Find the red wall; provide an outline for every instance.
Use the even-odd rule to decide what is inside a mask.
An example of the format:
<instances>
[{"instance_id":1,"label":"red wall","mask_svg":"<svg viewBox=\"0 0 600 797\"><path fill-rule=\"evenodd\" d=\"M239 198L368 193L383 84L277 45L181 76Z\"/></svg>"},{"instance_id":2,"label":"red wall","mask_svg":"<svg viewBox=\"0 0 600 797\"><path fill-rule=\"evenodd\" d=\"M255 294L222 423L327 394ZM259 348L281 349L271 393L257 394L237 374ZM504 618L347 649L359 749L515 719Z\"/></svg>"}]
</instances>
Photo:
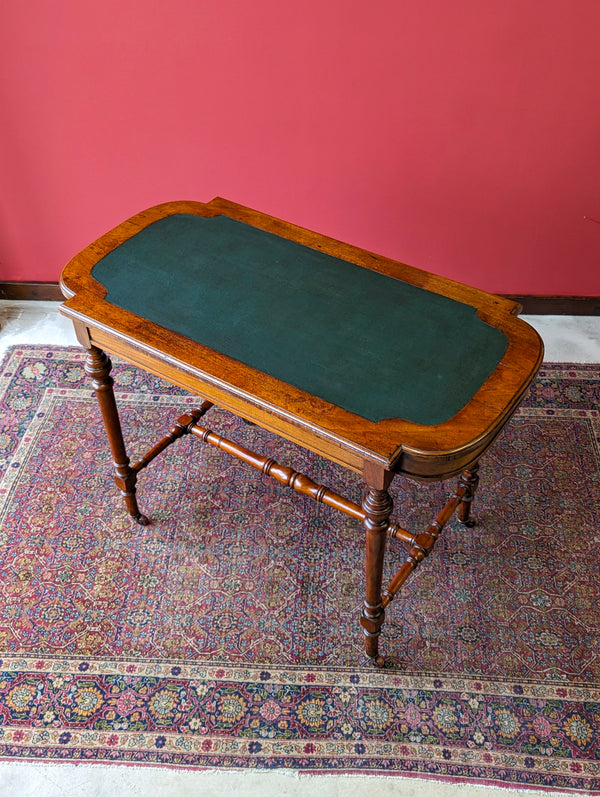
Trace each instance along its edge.
<instances>
[{"instance_id":1,"label":"red wall","mask_svg":"<svg viewBox=\"0 0 600 797\"><path fill-rule=\"evenodd\" d=\"M0 280L57 280L63 263L99 234L144 207L171 199L208 199L220 195L390 256L492 291L525 294L600 295L600 45L600 2L593 0L382 0L368 3L345 0L168 0L30 0L5 4L0 32L0 208Z\"/></svg>"}]
</instances>

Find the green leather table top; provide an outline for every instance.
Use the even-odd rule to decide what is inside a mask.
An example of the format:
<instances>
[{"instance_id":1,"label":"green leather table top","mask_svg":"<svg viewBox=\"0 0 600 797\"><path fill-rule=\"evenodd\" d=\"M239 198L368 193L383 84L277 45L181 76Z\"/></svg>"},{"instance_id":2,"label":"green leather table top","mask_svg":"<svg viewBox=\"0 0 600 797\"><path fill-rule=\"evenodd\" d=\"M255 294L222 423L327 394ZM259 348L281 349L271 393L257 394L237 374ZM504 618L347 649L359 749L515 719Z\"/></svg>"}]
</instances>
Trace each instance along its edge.
<instances>
[{"instance_id":1,"label":"green leather table top","mask_svg":"<svg viewBox=\"0 0 600 797\"><path fill-rule=\"evenodd\" d=\"M427 426L445 422L462 409L500 362L509 344L504 333L478 319L475 308L312 249L224 216L205 218L189 214L177 214L154 222L96 263L91 275L107 289L106 301L374 422L388 418L400 418Z\"/></svg>"}]
</instances>

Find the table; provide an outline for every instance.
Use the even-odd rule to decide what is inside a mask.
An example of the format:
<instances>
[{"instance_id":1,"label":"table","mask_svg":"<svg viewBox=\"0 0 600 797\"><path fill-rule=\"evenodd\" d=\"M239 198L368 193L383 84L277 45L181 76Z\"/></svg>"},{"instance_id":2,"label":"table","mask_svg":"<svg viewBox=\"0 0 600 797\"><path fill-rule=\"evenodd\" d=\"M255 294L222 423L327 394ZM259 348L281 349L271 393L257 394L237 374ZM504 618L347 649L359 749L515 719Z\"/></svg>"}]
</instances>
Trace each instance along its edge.
<instances>
[{"instance_id":1,"label":"table","mask_svg":"<svg viewBox=\"0 0 600 797\"><path fill-rule=\"evenodd\" d=\"M517 316L518 304L343 243L217 197L209 203L171 202L141 212L98 239L69 262L60 278L65 300L60 311L72 319L79 340L87 351L86 364L101 409L114 462L114 477L130 516L143 526L150 521L138 508L136 485L139 472L178 438L189 434L238 458L305 495L347 513L363 524L365 535L365 598L361 618L367 655L380 667L379 637L387 606L410 574L431 551L443 527L456 510L462 523L473 524L470 508L477 487L479 460L517 409L541 363L544 348L538 334ZM178 418L166 436L133 465L125 448L107 351L203 398L199 408ZM200 422L214 404L362 475L366 492L360 506L300 473L215 434ZM458 477L457 486L447 504L424 531L409 531L391 520L393 504L388 488L396 475L427 481ZM386 539L402 542L407 547L405 561L386 589L381 588Z\"/></svg>"}]
</instances>

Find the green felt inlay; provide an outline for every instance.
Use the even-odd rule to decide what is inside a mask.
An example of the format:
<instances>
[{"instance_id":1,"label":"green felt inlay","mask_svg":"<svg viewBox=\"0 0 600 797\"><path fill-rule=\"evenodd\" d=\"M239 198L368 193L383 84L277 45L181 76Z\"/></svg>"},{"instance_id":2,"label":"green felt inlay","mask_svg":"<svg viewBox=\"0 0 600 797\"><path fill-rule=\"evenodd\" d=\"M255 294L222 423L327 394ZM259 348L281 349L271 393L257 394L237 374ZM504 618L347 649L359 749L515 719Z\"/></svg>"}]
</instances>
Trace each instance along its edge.
<instances>
[{"instance_id":1,"label":"green felt inlay","mask_svg":"<svg viewBox=\"0 0 600 797\"><path fill-rule=\"evenodd\" d=\"M153 223L100 260L93 268L93 277L107 288L107 301L372 421L398 417L429 426L447 421L465 405L494 370L509 345L504 333L480 320L473 307L363 268L224 216L205 218L179 213Z\"/></svg>"}]
</instances>

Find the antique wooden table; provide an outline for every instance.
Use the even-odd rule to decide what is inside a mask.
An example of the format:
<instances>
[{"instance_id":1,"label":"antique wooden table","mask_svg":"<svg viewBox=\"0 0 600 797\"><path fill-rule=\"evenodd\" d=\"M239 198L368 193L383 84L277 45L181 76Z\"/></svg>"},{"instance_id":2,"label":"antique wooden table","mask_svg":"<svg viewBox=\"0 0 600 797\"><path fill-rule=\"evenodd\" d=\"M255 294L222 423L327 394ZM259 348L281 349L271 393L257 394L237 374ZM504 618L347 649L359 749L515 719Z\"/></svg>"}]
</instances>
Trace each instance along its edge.
<instances>
[{"instance_id":1,"label":"antique wooden table","mask_svg":"<svg viewBox=\"0 0 600 797\"><path fill-rule=\"evenodd\" d=\"M517 304L342 243L219 198L209 203L175 202L152 208L131 218L83 250L64 269L60 285L67 299L60 310L73 320L79 340L87 350L86 365L100 405L114 461L115 479L130 515L141 524L149 523L138 507L135 490L138 473L175 440L187 433L226 451L294 489L363 521L365 532L366 587L362 621L367 653L379 667L384 663L377 646L386 607L412 571L432 549L441 530L456 509L461 522L470 523L470 507L477 484L479 460L517 408L540 365L544 348L537 333L517 316ZM163 439L133 466L125 449L106 350L205 399L198 409L181 416ZM366 486L362 507L318 484L306 476L226 440L199 423L213 403L362 475ZM390 520L393 504L388 489L395 475L436 481L458 475L458 486L445 507L423 532L411 532ZM389 586L382 592L382 570L387 537L406 544L406 559Z\"/></svg>"}]
</instances>

